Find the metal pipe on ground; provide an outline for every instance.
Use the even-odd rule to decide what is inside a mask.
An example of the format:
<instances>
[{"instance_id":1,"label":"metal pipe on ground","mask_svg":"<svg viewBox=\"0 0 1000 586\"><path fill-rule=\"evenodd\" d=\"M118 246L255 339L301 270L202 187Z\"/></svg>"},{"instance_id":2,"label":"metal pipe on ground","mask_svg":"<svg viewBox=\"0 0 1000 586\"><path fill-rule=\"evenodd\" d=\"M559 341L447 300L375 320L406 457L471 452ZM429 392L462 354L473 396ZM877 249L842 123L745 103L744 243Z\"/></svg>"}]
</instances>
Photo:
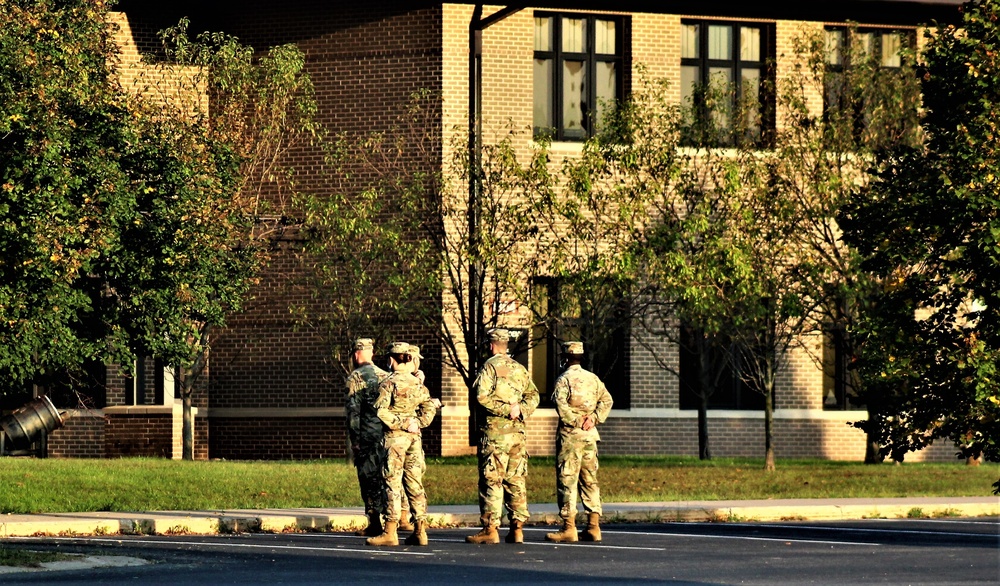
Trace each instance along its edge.
<instances>
[{"instance_id":1,"label":"metal pipe on ground","mask_svg":"<svg viewBox=\"0 0 1000 586\"><path fill-rule=\"evenodd\" d=\"M6 444L10 443L10 449L27 449L44 433L48 433L61 427L65 421L62 415L47 396L42 395L27 403L13 412L0 418L0 455L4 454L7 448Z\"/></svg>"}]
</instances>

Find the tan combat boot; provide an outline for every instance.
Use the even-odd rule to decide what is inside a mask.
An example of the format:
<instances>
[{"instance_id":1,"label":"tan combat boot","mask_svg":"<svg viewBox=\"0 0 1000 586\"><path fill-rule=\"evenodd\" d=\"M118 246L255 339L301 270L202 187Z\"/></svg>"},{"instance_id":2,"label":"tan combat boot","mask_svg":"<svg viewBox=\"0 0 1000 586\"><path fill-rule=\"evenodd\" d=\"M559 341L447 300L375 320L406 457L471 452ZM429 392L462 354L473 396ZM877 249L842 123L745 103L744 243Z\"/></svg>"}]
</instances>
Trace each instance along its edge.
<instances>
[{"instance_id":1,"label":"tan combat boot","mask_svg":"<svg viewBox=\"0 0 1000 586\"><path fill-rule=\"evenodd\" d=\"M394 546L398 545L397 526L397 522L393 521L387 521L384 526L383 534L375 537L371 537L366 540L366 545L379 546Z\"/></svg>"},{"instance_id":2,"label":"tan combat boot","mask_svg":"<svg viewBox=\"0 0 1000 586\"><path fill-rule=\"evenodd\" d=\"M601 531L599 525L600 514L595 512L590 512L588 516L588 524L586 530L582 531L579 536L580 540L591 542L601 542Z\"/></svg>"},{"instance_id":3,"label":"tan combat boot","mask_svg":"<svg viewBox=\"0 0 1000 586\"><path fill-rule=\"evenodd\" d=\"M407 537L403 542L407 545L415 545L424 546L428 545L428 539L426 531L426 521L417 519L412 534Z\"/></svg>"},{"instance_id":4,"label":"tan combat boot","mask_svg":"<svg viewBox=\"0 0 1000 586\"><path fill-rule=\"evenodd\" d=\"M409 512L401 517L398 523L398 530L403 531L414 531L414 525L410 522Z\"/></svg>"},{"instance_id":5,"label":"tan combat boot","mask_svg":"<svg viewBox=\"0 0 1000 586\"><path fill-rule=\"evenodd\" d=\"M578 536L575 524L575 519L565 519L563 527L559 532L551 533L546 534L546 540L556 542L568 542L570 543L578 541Z\"/></svg>"},{"instance_id":6,"label":"tan combat boot","mask_svg":"<svg viewBox=\"0 0 1000 586\"><path fill-rule=\"evenodd\" d=\"M368 516L368 523L366 527L356 532L354 535L366 537L373 537L381 535L383 530L380 515L376 514L373 514Z\"/></svg>"},{"instance_id":7,"label":"tan combat boot","mask_svg":"<svg viewBox=\"0 0 1000 586\"><path fill-rule=\"evenodd\" d=\"M511 522L509 531L505 539L506 543L524 543L523 528L523 522L519 520L512 520Z\"/></svg>"},{"instance_id":8,"label":"tan combat boot","mask_svg":"<svg viewBox=\"0 0 1000 586\"><path fill-rule=\"evenodd\" d=\"M466 542L476 544L499 544L499 535L496 526L484 526L481 531L476 534L466 537Z\"/></svg>"}]
</instances>

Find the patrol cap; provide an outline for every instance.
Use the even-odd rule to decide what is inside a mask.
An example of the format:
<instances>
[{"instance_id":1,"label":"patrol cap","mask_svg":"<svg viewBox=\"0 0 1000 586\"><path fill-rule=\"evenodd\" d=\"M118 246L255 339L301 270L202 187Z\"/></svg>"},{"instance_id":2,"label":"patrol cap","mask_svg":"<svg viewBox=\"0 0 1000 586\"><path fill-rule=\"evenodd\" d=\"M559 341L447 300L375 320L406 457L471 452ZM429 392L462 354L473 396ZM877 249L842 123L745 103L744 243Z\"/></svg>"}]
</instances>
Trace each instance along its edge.
<instances>
[{"instance_id":1,"label":"patrol cap","mask_svg":"<svg viewBox=\"0 0 1000 586\"><path fill-rule=\"evenodd\" d=\"M488 331L488 340L492 342L509 342L510 336L508 329L499 328L495 328Z\"/></svg>"},{"instance_id":2,"label":"patrol cap","mask_svg":"<svg viewBox=\"0 0 1000 586\"><path fill-rule=\"evenodd\" d=\"M424 357L420 353L420 349L418 345L410 344L409 347L409 354L416 358L422 359Z\"/></svg>"},{"instance_id":3,"label":"patrol cap","mask_svg":"<svg viewBox=\"0 0 1000 586\"><path fill-rule=\"evenodd\" d=\"M568 341L563 343L563 353L570 355L584 355L584 350L583 343L578 341Z\"/></svg>"},{"instance_id":4,"label":"patrol cap","mask_svg":"<svg viewBox=\"0 0 1000 586\"><path fill-rule=\"evenodd\" d=\"M410 353L410 344L403 342L393 342L389 347L388 352L391 354L406 354Z\"/></svg>"},{"instance_id":5,"label":"patrol cap","mask_svg":"<svg viewBox=\"0 0 1000 586\"><path fill-rule=\"evenodd\" d=\"M374 343L373 339L369 338L357 338L354 343L354 350L374 350Z\"/></svg>"}]
</instances>

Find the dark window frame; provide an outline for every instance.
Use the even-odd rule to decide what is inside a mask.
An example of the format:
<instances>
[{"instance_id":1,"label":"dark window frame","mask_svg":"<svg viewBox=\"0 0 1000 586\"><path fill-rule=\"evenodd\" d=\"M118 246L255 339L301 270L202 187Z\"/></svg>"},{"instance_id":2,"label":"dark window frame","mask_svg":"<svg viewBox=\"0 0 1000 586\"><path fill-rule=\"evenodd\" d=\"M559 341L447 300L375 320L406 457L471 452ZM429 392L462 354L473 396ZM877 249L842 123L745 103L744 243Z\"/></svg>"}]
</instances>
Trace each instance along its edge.
<instances>
[{"instance_id":1,"label":"dark window frame","mask_svg":"<svg viewBox=\"0 0 1000 586\"><path fill-rule=\"evenodd\" d=\"M869 34L875 35L869 59L881 59L883 33L893 33L903 38L900 49L916 50L917 29L912 27L854 27L842 24L824 26L824 51L826 51L826 33L834 31L842 32L842 44L840 48L840 63L831 63L828 55L824 53L824 65L827 74L837 74L842 75L839 86L834 93L831 89L832 84L830 80L824 81L823 94L823 106L824 120L828 120L834 110L834 104L831 104L831 95L836 94L839 98L836 105L840 108L848 107L850 90L845 73L850 70L852 63L852 58L856 53L852 48L862 35ZM879 62L877 67L881 69L898 70L902 69L902 58L900 65L885 65ZM859 127L855 133L861 132Z\"/></svg>"},{"instance_id":2,"label":"dark window frame","mask_svg":"<svg viewBox=\"0 0 1000 586\"><path fill-rule=\"evenodd\" d=\"M533 351L546 353L544 371L545 389L539 388L542 398L541 406L554 407L551 396L555 381L564 371L560 361L562 343L571 340L583 340L585 347L583 367L598 375L607 387L614 400L613 409L629 409L632 403L632 380L631 364L632 356L629 342L631 338L631 320L624 315L614 322L618 327L598 329L611 337L612 342L603 345L602 352L589 342L584 318L561 315L560 309L563 287L563 279L539 276L532 279L533 286L544 292L547 302L546 312L550 315L547 322L536 327L533 336ZM537 382L543 373L535 370L543 365L533 364L531 371L532 376Z\"/></svg>"},{"instance_id":3,"label":"dark window frame","mask_svg":"<svg viewBox=\"0 0 1000 586\"><path fill-rule=\"evenodd\" d=\"M727 350L716 347L713 351L728 354L719 386L708 400L708 410L763 411L765 407L764 395L754 390L741 375L741 365L745 358L738 348ZM678 369L679 387L678 408L683 411L699 409L700 398L694 389L699 385L699 375L700 367L697 353L685 342L687 334L683 326L679 326L679 356Z\"/></svg>"},{"instance_id":4,"label":"dark window frame","mask_svg":"<svg viewBox=\"0 0 1000 586\"><path fill-rule=\"evenodd\" d=\"M544 59L552 61L552 75L549 81L551 88L551 103L552 127L539 127L533 122L534 137L548 137L554 141L583 141L595 134L597 105L596 65L599 61L616 63L615 100L622 100L627 94L630 63L631 19L626 15L548 11L536 11L533 18L552 18L551 51L534 50L534 60ZM587 104L591 105L589 111L583 112L582 121L584 128L579 131L565 129L563 118L563 62L568 61L584 61L586 65L585 78L587 82ZM581 53L563 51L561 41L562 23L564 19L582 19L586 21L586 51ZM595 50L596 28L595 23L599 20L614 21L616 26L614 55L597 54Z\"/></svg>"},{"instance_id":5,"label":"dark window frame","mask_svg":"<svg viewBox=\"0 0 1000 586\"><path fill-rule=\"evenodd\" d=\"M760 86L758 100L760 107L759 118L760 124L759 135L751 144L763 147L771 144L775 127L775 98L773 90L774 72L773 64L776 55L775 24L770 22L684 18L680 26L695 25L699 26L698 45L698 57L681 57L680 66L697 66L699 70L699 83L704 89L710 86L710 72L713 67L731 69L734 92L730 113L736 112L743 93L742 74L744 69L760 70ZM732 54L730 59L710 59L708 27L713 26L730 26L732 33ZM740 35L744 26L760 29L759 61L743 60L741 53ZM695 116L703 123L713 114L702 103L694 103ZM734 146L738 141L722 141L718 144L705 144L704 136L686 141L695 146Z\"/></svg>"}]
</instances>

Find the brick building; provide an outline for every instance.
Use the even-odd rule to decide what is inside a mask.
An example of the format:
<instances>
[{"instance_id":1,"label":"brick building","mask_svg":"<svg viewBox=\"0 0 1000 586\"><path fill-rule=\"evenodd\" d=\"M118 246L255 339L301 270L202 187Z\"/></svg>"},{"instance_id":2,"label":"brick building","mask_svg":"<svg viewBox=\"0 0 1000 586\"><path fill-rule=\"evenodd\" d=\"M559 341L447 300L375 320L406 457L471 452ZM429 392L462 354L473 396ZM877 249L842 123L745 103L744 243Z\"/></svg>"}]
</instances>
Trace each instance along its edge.
<instances>
[{"instance_id":1,"label":"brick building","mask_svg":"<svg viewBox=\"0 0 1000 586\"><path fill-rule=\"evenodd\" d=\"M552 2L540 7L484 6L479 26L482 58L480 109L484 128L510 121L517 127L555 128L554 155L574 156L588 131L582 103L627 95L629 81L641 64L651 76L671 79L678 102L697 77L718 70L736 79L760 81L771 58L778 78L788 71L791 40L804 31L839 33L855 22L874 48L889 44L901 31L915 38L920 23L957 18L957 1L855 1L805 4L714 2ZM305 52L324 124L337 131L359 133L388 128L414 91L426 89L443 96L434 131L441 136L440 158L448 157L448 128L468 126L470 35L476 5L470 3L270 1L248 0L241 2L155 4L123 1L118 15L124 64L135 63L140 49L155 46L155 32L189 15L194 29L228 31L258 49L293 41ZM326 344L313 333L296 328L289 314L288 276L297 270L291 252L298 243L289 237L264 275L249 307L216 339L207 382L196 398L198 458L255 459L343 457L346 449L341 375L326 357ZM147 358L130 377L110 373L97 409L80 412L48 439L49 455L63 457L142 455L179 457L179 408L173 403L170 370ZM629 360L620 380L608 383L616 389L616 407L601 432L605 454L698 454L697 413L682 396L678 378L658 367L647 345L625 336L620 351ZM860 460L864 454L864 434L846 424L865 416L832 390L822 371L804 354L791 356L775 395L775 432L777 456ZM432 331L406 331L399 334L422 346L430 389L447 405L424 439L429 454L471 455L468 394L457 375L442 366ZM713 453L718 456L760 456L763 452L763 412L736 387L708 413ZM531 453L552 454L556 418L553 408L541 408L529 423ZM536 351L523 357L544 394L552 362ZM650 341L661 357L680 363L680 352L664 341ZM296 153L295 168L308 169L320 159L321 152ZM952 460L951 446L937 446L918 457ZM595 81L578 101L564 89L576 87L587 75ZM323 178L306 174L304 186L321 191Z\"/></svg>"}]
</instances>

